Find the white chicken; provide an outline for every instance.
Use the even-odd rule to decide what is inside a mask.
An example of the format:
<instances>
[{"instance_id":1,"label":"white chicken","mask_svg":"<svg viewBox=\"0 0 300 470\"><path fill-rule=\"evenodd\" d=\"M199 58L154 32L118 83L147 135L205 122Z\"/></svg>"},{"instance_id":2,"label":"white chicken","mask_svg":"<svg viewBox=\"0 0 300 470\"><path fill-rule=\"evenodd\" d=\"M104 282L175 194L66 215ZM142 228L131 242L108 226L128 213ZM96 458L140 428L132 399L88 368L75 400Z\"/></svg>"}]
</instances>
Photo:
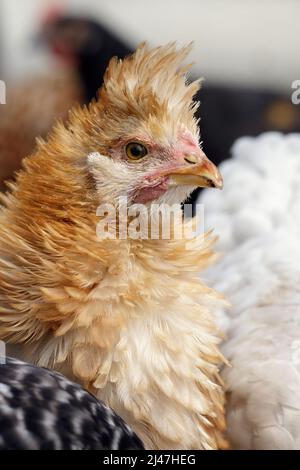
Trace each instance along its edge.
<instances>
[{"instance_id":1,"label":"white chicken","mask_svg":"<svg viewBox=\"0 0 300 470\"><path fill-rule=\"evenodd\" d=\"M206 218L205 222L206 228L214 227L220 237L219 246L224 253L222 261L205 273L206 279L231 300L233 307L229 313L220 312L219 322L228 335L223 350L233 366L222 371L228 394L227 412L229 438L233 447L237 449L300 449L300 142L300 135L293 134L285 136L277 133L268 133L256 138L241 138L233 146L233 158L220 165L225 185L223 194L204 191L197 202L204 204Z\"/></svg>"}]
</instances>

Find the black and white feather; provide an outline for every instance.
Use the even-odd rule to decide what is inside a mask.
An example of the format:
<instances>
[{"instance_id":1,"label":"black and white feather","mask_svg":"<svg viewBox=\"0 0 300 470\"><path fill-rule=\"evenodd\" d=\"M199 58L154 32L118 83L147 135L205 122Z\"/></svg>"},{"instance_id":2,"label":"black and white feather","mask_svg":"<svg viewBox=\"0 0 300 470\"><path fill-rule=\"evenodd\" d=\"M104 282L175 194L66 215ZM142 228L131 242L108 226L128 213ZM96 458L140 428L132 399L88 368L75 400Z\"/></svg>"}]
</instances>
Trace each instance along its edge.
<instances>
[{"instance_id":1,"label":"black and white feather","mask_svg":"<svg viewBox=\"0 0 300 470\"><path fill-rule=\"evenodd\" d=\"M119 449L143 449L142 443L129 427L110 409L78 385L70 381L60 374L46 369L41 368L7 357L0 365L0 450L7 449L13 450L22 449L80 450Z\"/></svg>"}]
</instances>

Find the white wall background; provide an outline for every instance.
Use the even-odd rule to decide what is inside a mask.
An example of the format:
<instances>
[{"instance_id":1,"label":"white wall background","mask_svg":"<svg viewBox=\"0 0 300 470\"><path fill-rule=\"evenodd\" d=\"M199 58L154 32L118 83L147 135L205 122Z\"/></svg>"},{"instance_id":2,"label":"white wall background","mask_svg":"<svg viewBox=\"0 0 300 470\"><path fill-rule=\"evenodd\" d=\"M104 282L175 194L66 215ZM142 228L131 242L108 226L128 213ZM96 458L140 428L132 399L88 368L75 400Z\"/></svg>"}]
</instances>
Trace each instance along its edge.
<instances>
[{"instance_id":1,"label":"white wall background","mask_svg":"<svg viewBox=\"0 0 300 470\"><path fill-rule=\"evenodd\" d=\"M134 45L143 40L147 40L155 45L176 39L180 45L193 40L195 44L192 59L196 61L195 69L199 74L214 82L226 82L234 84L257 85L289 92L292 80L300 79L300 0L61 0L58 4L67 6L70 11L83 12L102 19ZM25 68L29 69L35 66L26 53L33 24L37 24L40 13L49 5L53 5L53 0L0 0L4 43L3 45L6 70L15 75Z\"/></svg>"}]
</instances>

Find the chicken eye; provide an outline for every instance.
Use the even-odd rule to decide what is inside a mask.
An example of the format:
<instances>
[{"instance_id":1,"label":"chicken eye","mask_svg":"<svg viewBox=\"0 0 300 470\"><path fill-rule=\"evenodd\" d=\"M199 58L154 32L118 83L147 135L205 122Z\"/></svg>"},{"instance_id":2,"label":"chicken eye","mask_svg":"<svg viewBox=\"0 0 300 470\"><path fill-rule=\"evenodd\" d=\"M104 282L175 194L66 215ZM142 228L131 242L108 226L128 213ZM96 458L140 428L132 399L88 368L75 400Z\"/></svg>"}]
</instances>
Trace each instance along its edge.
<instances>
[{"instance_id":1,"label":"chicken eye","mask_svg":"<svg viewBox=\"0 0 300 470\"><path fill-rule=\"evenodd\" d=\"M142 158L148 154L148 152L147 148L143 145L139 143L135 142L131 142L133 143L128 143L126 147L126 153L129 159L130 158L132 160L138 160Z\"/></svg>"}]
</instances>

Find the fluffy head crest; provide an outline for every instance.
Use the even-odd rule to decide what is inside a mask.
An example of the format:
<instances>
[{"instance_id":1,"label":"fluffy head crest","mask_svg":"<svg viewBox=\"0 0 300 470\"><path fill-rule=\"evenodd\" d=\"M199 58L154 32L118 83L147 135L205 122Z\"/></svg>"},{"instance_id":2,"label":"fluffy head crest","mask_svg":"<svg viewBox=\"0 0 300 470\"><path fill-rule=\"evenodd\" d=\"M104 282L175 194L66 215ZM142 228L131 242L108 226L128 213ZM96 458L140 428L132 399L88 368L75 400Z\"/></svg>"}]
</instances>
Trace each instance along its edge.
<instances>
[{"instance_id":1,"label":"fluffy head crest","mask_svg":"<svg viewBox=\"0 0 300 470\"><path fill-rule=\"evenodd\" d=\"M174 43L151 49L144 42L133 55L127 57L122 61L115 57L111 60L105 75L104 84L100 91L100 104L109 110L114 110L119 113L146 120L155 118L160 120L160 125L167 121L169 125L177 126L179 122L186 126L192 131L197 132L197 125L194 114L199 103L193 102L193 97L200 87L200 80L187 84L187 73L192 65L181 65L191 49L191 44L177 51Z\"/></svg>"}]
</instances>

